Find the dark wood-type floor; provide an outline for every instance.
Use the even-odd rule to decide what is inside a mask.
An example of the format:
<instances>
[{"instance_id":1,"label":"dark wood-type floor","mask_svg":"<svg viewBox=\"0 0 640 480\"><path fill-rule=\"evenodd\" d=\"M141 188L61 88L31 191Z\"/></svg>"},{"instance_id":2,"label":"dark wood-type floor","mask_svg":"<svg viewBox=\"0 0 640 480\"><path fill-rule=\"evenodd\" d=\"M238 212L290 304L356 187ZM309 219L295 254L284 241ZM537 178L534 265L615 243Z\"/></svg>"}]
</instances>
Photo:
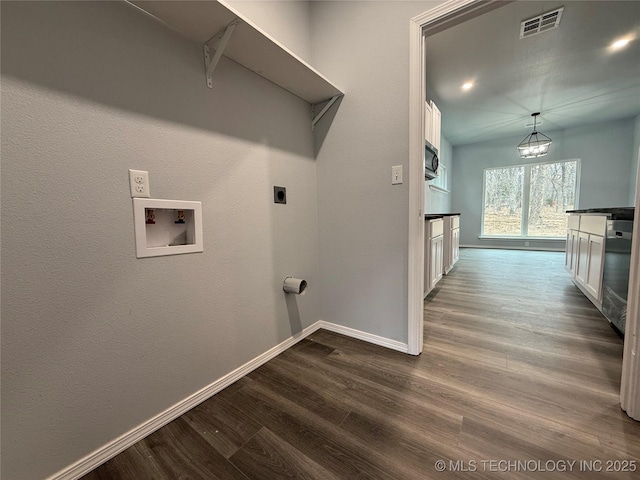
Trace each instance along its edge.
<instances>
[{"instance_id":1,"label":"dark wood-type floor","mask_svg":"<svg viewBox=\"0 0 640 480\"><path fill-rule=\"evenodd\" d=\"M618 405L622 342L602 316L574 286L563 268L562 253L464 249L452 274L444 278L425 301L425 342L423 355L413 357L325 331L319 331L212 398L102 465L83 479L319 479L484 479L556 478L565 479L640 478L640 473L606 473L606 468L621 469L627 461L640 461L640 424L628 418ZM445 472L436 471L436 460L445 459ZM501 460L520 460L527 463L497 463Z\"/></svg>"}]
</instances>

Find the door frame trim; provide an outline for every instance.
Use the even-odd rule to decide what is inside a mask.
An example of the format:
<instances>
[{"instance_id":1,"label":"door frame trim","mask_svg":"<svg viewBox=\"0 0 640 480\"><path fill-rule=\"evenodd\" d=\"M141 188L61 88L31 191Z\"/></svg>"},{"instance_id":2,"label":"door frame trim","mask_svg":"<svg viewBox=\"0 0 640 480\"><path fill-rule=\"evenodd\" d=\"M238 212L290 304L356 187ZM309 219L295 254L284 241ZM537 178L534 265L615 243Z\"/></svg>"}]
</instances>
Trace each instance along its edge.
<instances>
[{"instance_id":1,"label":"door frame trim","mask_svg":"<svg viewBox=\"0 0 640 480\"><path fill-rule=\"evenodd\" d=\"M620 398L621 408L633 419L640 420L640 289L640 222L636 214L633 229L632 248L630 262L630 272L624 346ZM639 160L636 175L636 187L635 212L640 212L640 147L637 154Z\"/></svg>"},{"instance_id":2,"label":"door frame trim","mask_svg":"<svg viewBox=\"0 0 640 480\"><path fill-rule=\"evenodd\" d=\"M426 69L424 44L425 40L424 31L428 28L454 20L470 7L491 3L479 0L449 0L424 13L412 18L410 22L409 109L409 221L408 248L408 354L419 355L423 348L424 298L424 236L425 232L424 207L424 106L426 99Z\"/></svg>"}]
</instances>

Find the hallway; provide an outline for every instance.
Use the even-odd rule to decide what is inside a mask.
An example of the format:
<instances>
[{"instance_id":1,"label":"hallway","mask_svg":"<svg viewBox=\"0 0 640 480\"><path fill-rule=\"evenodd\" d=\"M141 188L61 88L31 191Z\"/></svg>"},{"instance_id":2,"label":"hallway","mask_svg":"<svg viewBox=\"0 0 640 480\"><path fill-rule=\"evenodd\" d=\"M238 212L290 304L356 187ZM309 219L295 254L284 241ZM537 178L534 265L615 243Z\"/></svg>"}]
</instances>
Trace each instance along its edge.
<instances>
[{"instance_id":1,"label":"hallway","mask_svg":"<svg viewBox=\"0 0 640 480\"><path fill-rule=\"evenodd\" d=\"M564 254L551 252L464 249L458 266L425 301L425 352L441 368L431 374L443 385L456 390L465 390L473 399L473 414L460 403L460 411L465 412L458 446L473 458L515 458L597 460L622 459L635 460L640 458L640 424L629 419L619 406L619 395L623 342L612 329L607 321L573 284L563 267Z\"/></svg>"},{"instance_id":2,"label":"hallway","mask_svg":"<svg viewBox=\"0 0 640 480\"><path fill-rule=\"evenodd\" d=\"M214 479L353 479L546 478L636 478L637 473L607 473L606 469L634 468L627 461L640 460L640 424L628 418L619 406L618 394L623 343L606 321L573 284L563 268L563 253L463 249L458 264L425 300L425 346L422 356L413 357L322 330L318 331L231 386L85 476L85 480L104 479L191 478ZM523 460L527 464L501 470L500 460ZM551 466L565 465L566 471L549 471ZM437 471L437 460L444 460L444 472Z\"/></svg>"}]
</instances>

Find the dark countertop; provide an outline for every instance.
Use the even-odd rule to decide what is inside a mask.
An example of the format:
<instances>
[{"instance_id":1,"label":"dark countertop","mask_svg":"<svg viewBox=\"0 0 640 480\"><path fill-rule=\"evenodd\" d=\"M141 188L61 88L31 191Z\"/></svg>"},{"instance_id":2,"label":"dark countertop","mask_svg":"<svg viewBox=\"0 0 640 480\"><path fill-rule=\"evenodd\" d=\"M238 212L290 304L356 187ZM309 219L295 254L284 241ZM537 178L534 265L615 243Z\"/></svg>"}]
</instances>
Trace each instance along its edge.
<instances>
[{"instance_id":1,"label":"dark countertop","mask_svg":"<svg viewBox=\"0 0 640 480\"><path fill-rule=\"evenodd\" d=\"M608 218L612 220L634 220L634 207L613 207L609 208L599 208L576 210L567 210L566 213L574 214L578 214L607 215Z\"/></svg>"},{"instance_id":2,"label":"dark countertop","mask_svg":"<svg viewBox=\"0 0 640 480\"><path fill-rule=\"evenodd\" d=\"M459 216L462 214L458 213L440 213L438 214L425 214L425 220L436 219L437 219L450 216Z\"/></svg>"}]
</instances>

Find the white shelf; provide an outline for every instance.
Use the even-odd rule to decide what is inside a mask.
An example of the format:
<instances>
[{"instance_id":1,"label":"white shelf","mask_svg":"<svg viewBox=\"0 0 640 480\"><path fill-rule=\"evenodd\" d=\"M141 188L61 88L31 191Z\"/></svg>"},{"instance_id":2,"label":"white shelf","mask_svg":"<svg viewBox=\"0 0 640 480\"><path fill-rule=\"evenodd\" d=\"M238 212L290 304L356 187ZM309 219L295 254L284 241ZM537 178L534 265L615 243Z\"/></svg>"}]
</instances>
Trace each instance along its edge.
<instances>
[{"instance_id":1,"label":"white shelf","mask_svg":"<svg viewBox=\"0 0 640 480\"><path fill-rule=\"evenodd\" d=\"M226 27L236 19L240 19L223 54L227 57L306 101L311 104L318 104L344 93L322 75L297 56L249 21L229 6L219 1L159 1L129 0L127 1L192 40L204 44L216 35L222 33Z\"/></svg>"}]
</instances>

